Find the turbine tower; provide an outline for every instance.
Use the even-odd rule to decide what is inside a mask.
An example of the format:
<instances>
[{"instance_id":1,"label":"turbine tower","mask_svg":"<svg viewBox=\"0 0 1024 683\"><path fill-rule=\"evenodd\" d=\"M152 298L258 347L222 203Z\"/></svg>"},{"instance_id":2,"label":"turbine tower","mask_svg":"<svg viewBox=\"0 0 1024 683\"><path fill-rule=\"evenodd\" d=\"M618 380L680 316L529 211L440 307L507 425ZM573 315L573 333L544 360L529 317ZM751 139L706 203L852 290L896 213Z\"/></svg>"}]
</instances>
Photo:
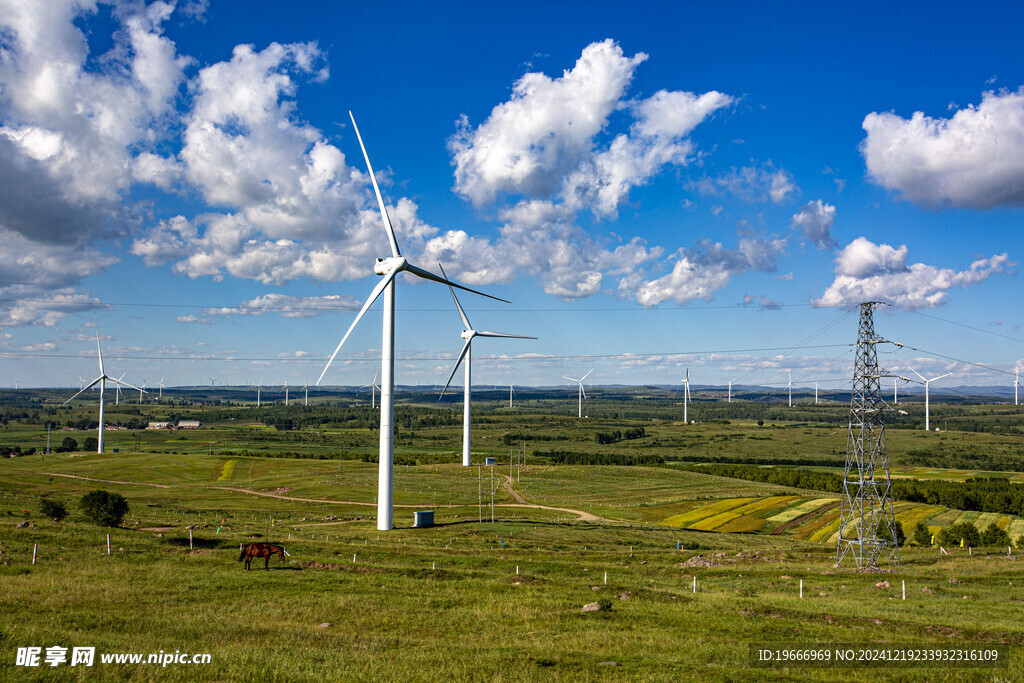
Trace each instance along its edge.
<instances>
[{"instance_id":1,"label":"turbine tower","mask_svg":"<svg viewBox=\"0 0 1024 683\"><path fill-rule=\"evenodd\" d=\"M69 399L65 401L63 405L66 405L84 392L99 384L100 390L100 398L98 428L97 453L103 453L104 439L104 401L105 385L107 381L115 383L115 386L122 385L134 389L143 390L120 380L106 375L102 358L102 353L100 348L99 337L97 332L97 345L100 375L83 388Z\"/></svg>"},{"instance_id":2,"label":"turbine tower","mask_svg":"<svg viewBox=\"0 0 1024 683\"><path fill-rule=\"evenodd\" d=\"M1019 405L1018 394L1020 385L1019 378L1019 369L1015 369L1015 380L1014 384L1015 394L1015 406Z\"/></svg>"},{"instance_id":3,"label":"turbine tower","mask_svg":"<svg viewBox=\"0 0 1024 683\"><path fill-rule=\"evenodd\" d=\"M593 372L593 368L585 374L582 378L576 379L565 376L563 378L573 382L577 382L579 385L579 406L578 417L582 419L582 402L585 397L585 393L583 385L583 382L590 373Z\"/></svg>"},{"instance_id":4,"label":"turbine tower","mask_svg":"<svg viewBox=\"0 0 1024 683\"><path fill-rule=\"evenodd\" d=\"M518 377L509 386L509 407L513 409L513 406L514 384L518 381Z\"/></svg>"},{"instance_id":5,"label":"turbine tower","mask_svg":"<svg viewBox=\"0 0 1024 683\"><path fill-rule=\"evenodd\" d=\"M877 366L877 344L891 343L875 334L873 322L873 310L881 302L868 302L860 305L860 319L853 380L847 454L843 479L843 488L836 559L837 567L848 553L852 553L858 569L876 564L879 556L885 554L897 568L900 562L894 509L891 494L891 482L885 432L884 414L893 410L881 398L881 378L892 376Z\"/></svg>"},{"instance_id":6,"label":"turbine tower","mask_svg":"<svg viewBox=\"0 0 1024 683\"><path fill-rule=\"evenodd\" d=\"M164 379L163 376L159 382L159 387L158 404L162 398L162 390L164 387Z\"/></svg>"},{"instance_id":7,"label":"turbine tower","mask_svg":"<svg viewBox=\"0 0 1024 683\"><path fill-rule=\"evenodd\" d=\"M396 276L404 270L421 278L450 285L508 303L504 300L456 284L412 264L402 255L366 150L351 112L349 112L364 158L377 201L384 229L389 242L391 257L377 259L373 272L383 277L373 289L359 312L336 348L316 383L319 386L331 364L358 323L373 303L383 294L383 308L381 360L381 400L379 428L380 439L377 507L378 511L377 530L389 530L393 528L393 522L394 388L394 320Z\"/></svg>"},{"instance_id":8,"label":"turbine tower","mask_svg":"<svg viewBox=\"0 0 1024 683\"><path fill-rule=\"evenodd\" d=\"M792 408L792 382L791 371L788 370L789 380L787 385L789 397L788 402L789 407Z\"/></svg>"},{"instance_id":9,"label":"turbine tower","mask_svg":"<svg viewBox=\"0 0 1024 683\"><path fill-rule=\"evenodd\" d=\"M728 381L728 403L731 403L732 395L731 389L732 381Z\"/></svg>"},{"instance_id":10,"label":"turbine tower","mask_svg":"<svg viewBox=\"0 0 1024 683\"><path fill-rule=\"evenodd\" d=\"M257 386L257 408L261 407L261 402L262 376Z\"/></svg>"},{"instance_id":11,"label":"turbine tower","mask_svg":"<svg viewBox=\"0 0 1024 683\"><path fill-rule=\"evenodd\" d=\"M308 406L308 383L307 383L303 385L303 388L305 393L304 400L304 406Z\"/></svg>"},{"instance_id":12,"label":"turbine tower","mask_svg":"<svg viewBox=\"0 0 1024 683\"><path fill-rule=\"evenodd\" d=\"M688 403L690 398L689 381L689 373L687 367L685 377L683 381L684 385L684 423L689 425L688 416Z\"/></svg>"},{"instance_id":13,"label":"turbine tower","mask_svg":"<svg viewBox=\"0 0 1024 683\"><path fill-rule=\"evenodd\" d=\"M925 427L926 431L930 431L930 408L929 393L930 383L948 376L953 373L948 373L929 379L925 379L922 375L912 368L911 369L922 381L925 387Z\"/></svg>"},{"instance_id":14,"label":"turbine tower","mask_svg":"<svg viewBox=\"0 0 1024 683\"><path fill-rule=\"evenodd\" d=\"M460 335L465 339L465 343L439 398L443 396L463 359L465 360L464 401L463 442L462 464L467 467L471 465L471 375L472 343L474 338L479 337L529 339L536 339L536 337L486 331L477 331L473 329L451 286L449 286L454 302L465 328ZM443 267L439 264L443 276L447 277Z\"/></svg>"},{"instance_id":15,"label":"turbine tower","mask_svg":"<svg viewBox=\"0 0 1024 683\"><path fill-rule=\"evenodd\" d=\"M286 407L290 404L289 403L288 382L286 380L284 384L285 394L285 405Z\"/></svg>"},{"instance_id":16,"label":"turbine tower","mask_svg":"<svg viewBox=\"0 0 1024 683\"><path fill-rule=\"evenodd\" d=\"M815 404L817 405L819 401L818 400L818 391L819 379L816 378L815 383Z\"/></svg>"}]
</instances>

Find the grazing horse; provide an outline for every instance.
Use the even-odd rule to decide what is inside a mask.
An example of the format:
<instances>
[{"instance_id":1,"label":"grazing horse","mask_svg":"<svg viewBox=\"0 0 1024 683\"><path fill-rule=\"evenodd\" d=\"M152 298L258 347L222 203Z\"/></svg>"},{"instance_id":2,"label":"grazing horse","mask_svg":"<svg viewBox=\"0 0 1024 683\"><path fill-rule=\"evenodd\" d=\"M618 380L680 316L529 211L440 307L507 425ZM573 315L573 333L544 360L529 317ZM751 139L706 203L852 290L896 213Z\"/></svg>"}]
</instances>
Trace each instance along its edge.
<instances>
[{"instance_id":1,"label":"grazing horse","mask_svg":"<svg viewBox=\"0 0 1024 683\"><path fill-rule=\"evenodd\" d=\"M251 543L244 547L237 561L245 560L245 570L251 569L251 562L253 558L265 558L265 569L269 571L269 560L272 555L279 555L283 561L291 555L282 546L266 543Z\"/></svg>"}]
</instances>

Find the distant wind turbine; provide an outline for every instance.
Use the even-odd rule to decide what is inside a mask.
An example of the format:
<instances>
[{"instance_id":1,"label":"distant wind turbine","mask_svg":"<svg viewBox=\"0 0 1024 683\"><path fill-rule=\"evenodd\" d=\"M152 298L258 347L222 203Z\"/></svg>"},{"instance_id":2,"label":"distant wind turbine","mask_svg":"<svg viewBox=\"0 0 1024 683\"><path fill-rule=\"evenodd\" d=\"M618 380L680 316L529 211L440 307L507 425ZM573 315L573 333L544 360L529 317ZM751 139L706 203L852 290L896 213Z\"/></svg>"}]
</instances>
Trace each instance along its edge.
<instances>
[{"instance_id":1,"label":"distant wind turbine","mask_svg":"<svg viewBox=\"0 0 1024 683\"><path fill-rule=\"evenodd\" d=\"M303 388L305 393L304 402L304 406L308 406L308 383L303 385Z\"/></svg>"},{"instance_id":2,"label":"distant wind turbine","mask_svg":"<svg viewBox=\"0 0 1024 683\"><path fill-rule=\"evenodd\" d=\"M925 427L926 431L930 431L930 414L929 391L930 383L948 376L953 373L948 373L929 379L927 379L915 370L912 367L911 369L922 381L925 387Z\"/></svg>"},{"instance_id":3,"label":"distant wind turbine","mask_svg":"<svg viewBox=\"0 0 1024 683\"><path fill-rule=\"evenodd\" d=\"M690 399L689 378L688 367L686 370L685 379L683 380L684 386L684 423L689 425L688 416L688 403Z\"/></svg>"},{"instance_id":4,"label":"distant wind turbine","mask_svg":"<svg viewBox=\"0 0 1024 683\"><path fill-rule=\"evenodd\" d=\"M105 384L108 381L134 389L139 389L139 388L106 375L103 362L98 333L97 334L97 346L100 375L85 386L77 393L62 404L66 405L87 390L98 384L100 389L100 396L98 428L97 453L103 453L104 435L104 402Z\"/></svg>"},{"instance_id":5,"label":"distant wind turbine","mask_svg":"<svg viewBox=\"0 0 1024 683\"><path fill-rule=\"evenodd\" d=\"M513 383L509 385L509 407L513 409L513 406L514 384L518 381L518 377Z\"/></svg>"},{"instance_id":6,"label":"distant wind turbine","mask_svg":"<svg viewBox=\"0 0 1024 683\"><path fill-rule=\"evenodd\" d=\"M463 440L463 466L471 466L471 388L472 342L477 337L528 339L536 339L536 337L486 331L477 331L473 329L465 312L459 302L453 288L449 286L454 302L465 328L461 334L461 338L465 339L465 343L448 379L441 393L442 398L461 362L465 361ZM447 277L443 267L438 263L442 276Z\"/></svg>"},{"instance_id":7,"label":"distant wind turbine","mask_svg":"<svg viewBox=\"0 0 1024 683\"><path fill-rule=\"evenodd\" d=\"M381 410L379 424L380 439L377 508L377 530L389 530L393 528L394 429L394 350L395 300L396 278L399 273L405 271L421 278L445 284L503 301L508 302L454 283L412 264L402 255L364 144L353 116L349 114L367 166L368 174L374 190L384 229L390 246L391 256L387 258L378 258L373 271L383 278L373 289L359 312L333 353L316 383L320 384L334 359L358 323L375 301L383 294L381 366Z\"/></svg>"},{"instance_id":8,"label":"distant wind turbine","mask_svg":"<svg viewBox=\"0 0 1024 683\"><path fill-rule=\"evenodd\" d=\"M262 380L262 376L257 386L257 408L261 407L261 398Z\"/></svg>"},{"instance_id":9,"label":"distant wind turbine","mask_svg":"<svg viewBox=\"0 0 1024 683\"><path fill-rule=\"evenodd\" d=\"M1019 378L1019 369L1015 369L1015 380L1014 384L1015 394L1015 406L1019 405L1018 394L1020 385Z\"/></svg>"},{"instance_id":10,"label":"distant wind turbine","mask_svg":"<svg viewBox=\"0 0 1024 683\"><path fill-rule=\"evenodd\" d=\"M815 404L817 405L819 401L818 400L818 390L819 380L820 379L816 378L815 383Z\"/></svg>"},{"instance_id":11,"label":"distant wind turbine","mask_svg":"<svg viewBox=\"0 0 1024 683\"><path fill-rule=\"evenodd\" d=\"M289 395L288 382L286 381L284 382L285 396L285 406L287 407L289 404Z\"/></svg>"},{"instance_id":12,"label":"distant wind turbine","mask_svg":"<svg viewBox=\"0 0 1024 683\"><path fill-rule=\"evenodd\" d=\"M359 388L371 388L371 409L375 408L376 391L381 389L377 384L377 377L379 371L375 371L374 379L368 385L364 385Z\"/></svg>"},{"instance_id":13,"label":"distant wind turbine","mask_svg":"<svg viewBox=\"0 0 1024 683\"><path fill-rule=\"evenodd\" d=\"M162 398L162 390L164 387L164 379L163 376L159 382L159 387L158 404Z\"/></svg>"},{"instance_id":14,"label":"distant wind turbine","mask_svg":"<svg viewBox=\"0 0 1024 683\"><path fill-rule=\"evenodd\" d=\"M585 374L582 378L578 379L563 376L563 378L573 382L577 382L579 386L579 406L578 417L582 419L582 402L586 397L583 382L593 371L593 368Z\"/></svg>"},{"instance_id":15,"label":"distant wind turbine","mask_svg":"<svg viewBox=\"0 0 1024 683\"><path fill-rule=\"evenodd\" d=\"M789 381L787 385L788 390L789 394L789 407L792 408L792 382L791 371L788 370L789 377Z\"/></svg>"},{"instance_id":16,"label":"distant wind turbine","mask_svg":"<svg viewBox=\"0 0 1024 683\"><path fill-rule=\"evenodd\" d=\"M728 381L728 402L731 403L732 395L731 389L732 381Z\"/></svg>"},{"instance_id":17,"label":"distant wind turbine","mask_svg":"<svg viewBox=\"0 0 1024 683\"><path fill-rule=\"evenodd\" d=\"M120 384L115 384L115 405L119 405L119 400L121 392L120 388ZM123 380L123 377L127 374L124 372L117 380Z\"/></svg>"}]
</instances>

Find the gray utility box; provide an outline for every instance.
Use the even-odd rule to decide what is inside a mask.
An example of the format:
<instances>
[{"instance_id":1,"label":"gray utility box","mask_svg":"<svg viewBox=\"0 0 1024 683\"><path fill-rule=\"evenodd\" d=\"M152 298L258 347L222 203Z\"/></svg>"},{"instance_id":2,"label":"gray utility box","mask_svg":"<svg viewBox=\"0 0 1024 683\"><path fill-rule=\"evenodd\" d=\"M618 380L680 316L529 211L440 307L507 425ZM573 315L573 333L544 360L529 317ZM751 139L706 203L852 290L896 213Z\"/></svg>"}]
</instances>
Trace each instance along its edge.
<instances>
[{"instance_id":1,"label":"gray utility box","mask_svg":"<svg viewBox=\"0 0 1024 683\"><path fill-rule=\"evenodd\" d=\"M492 457L487 457L489 458L485 458L485 466L494 466L496 463L496 458Z\"/></svg>"},{"instance_id":2,"label":"gray utility box","mask_svg":"<svg viewBox=\"0 0 1024 683\"><path fill-rule=\"evenodd\" d=\"M420 528L430 527L434 526L434 511L418 511L414 513L414 528Z\"/></svg>"}]
</instances>

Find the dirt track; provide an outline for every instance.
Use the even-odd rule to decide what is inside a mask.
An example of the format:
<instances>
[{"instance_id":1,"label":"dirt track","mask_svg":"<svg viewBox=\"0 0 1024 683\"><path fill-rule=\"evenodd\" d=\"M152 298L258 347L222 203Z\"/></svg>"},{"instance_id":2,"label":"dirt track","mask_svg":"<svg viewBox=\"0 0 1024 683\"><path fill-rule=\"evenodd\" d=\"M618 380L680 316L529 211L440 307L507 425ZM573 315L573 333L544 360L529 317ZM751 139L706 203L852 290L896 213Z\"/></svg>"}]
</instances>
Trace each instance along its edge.
<instances>
[{"instance_id":1,"label":"dirt track","mask_svg":"<svg viewBox=\"0 0 1024 683\"><path fill-rule=\"evenodd\" d=\"M76 475L56 473L46 472L40 472L40 474L50 476L56 476L103 483L127 485L134 485L147 486L161 488L173 488L173 486L161 484L133 481L108 480Z\"/></svg>"}]
</instances>

